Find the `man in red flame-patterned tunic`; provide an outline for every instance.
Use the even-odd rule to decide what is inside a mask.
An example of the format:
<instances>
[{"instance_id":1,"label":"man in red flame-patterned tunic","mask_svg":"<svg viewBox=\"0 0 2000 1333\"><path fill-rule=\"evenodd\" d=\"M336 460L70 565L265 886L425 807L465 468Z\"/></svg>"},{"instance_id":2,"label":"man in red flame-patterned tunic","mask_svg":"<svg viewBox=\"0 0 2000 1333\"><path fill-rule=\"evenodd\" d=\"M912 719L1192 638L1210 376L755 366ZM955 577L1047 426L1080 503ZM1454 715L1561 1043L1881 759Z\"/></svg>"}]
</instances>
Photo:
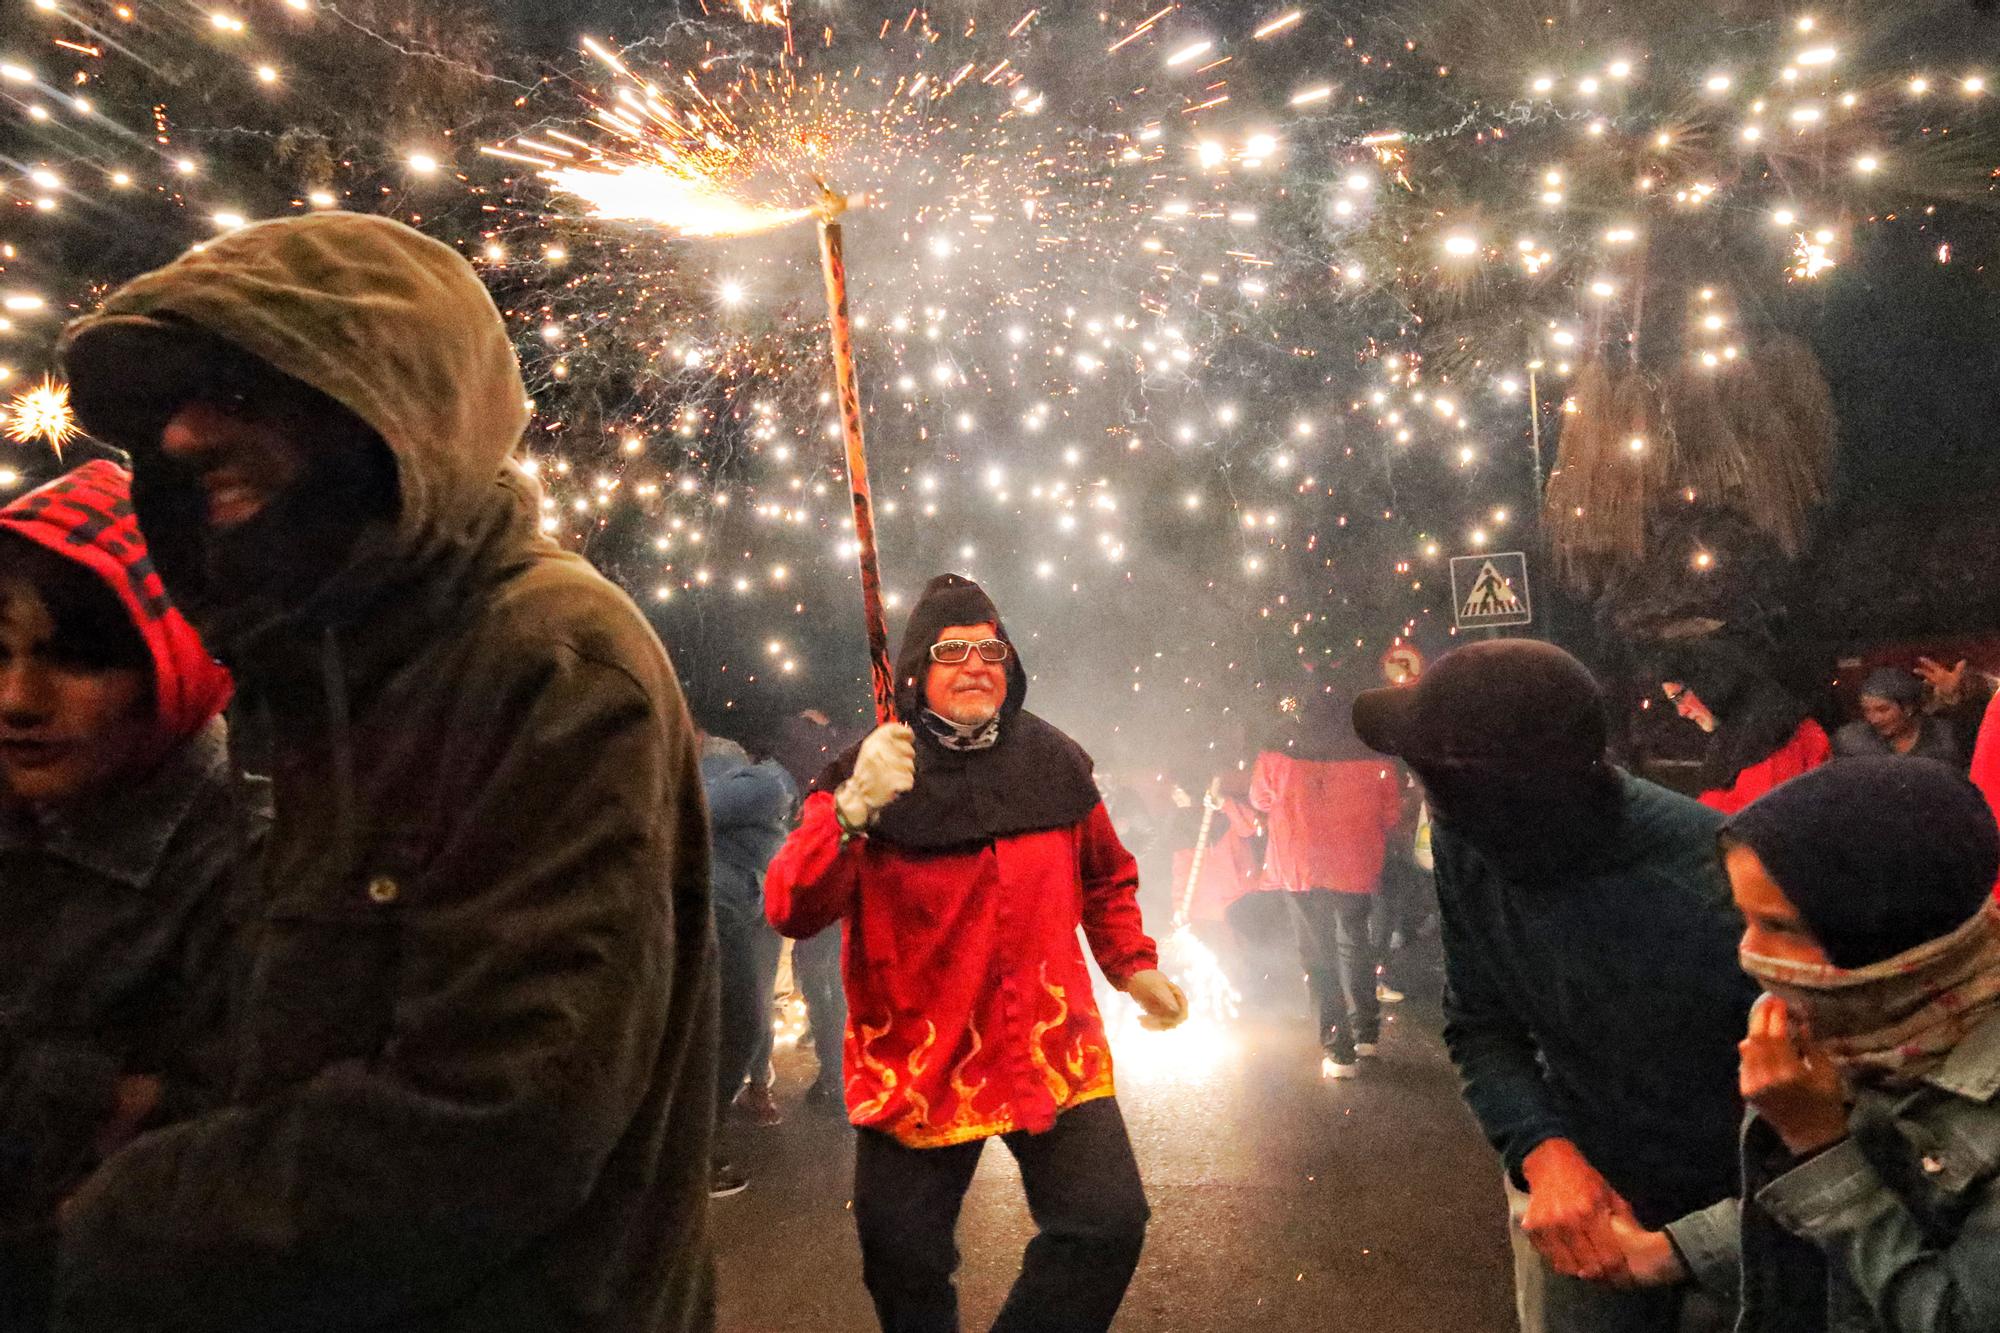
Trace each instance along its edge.
<instances>
[{"instance_id":1,"label":"man in red flame-patterned tunic","mask_svg":"<svg viewBox=\"0 0 2000 1333\"><path fill-rule=\"evenodd\" d=\"M768 869L765 909L775 927L798 939L842 921L848 1005L846 1102L858 1135L854 1203L867 1283L885 1333L957 1333L955 1220L986 1139L999 1135L1015 1155L1039 1230L994 1330L1099 1333L1110 1325L1139 1257L1149 1210L1114 1092L1110 1052L1077 934L1080 925L1106 978L1140 1004L1150 1025L1170 1026L1186 1016L1185 998L1160 972L1136 902L1137 866L1114 832L1080 746L1023 708L1027 676L990 598L972 581L946 574L932 581L912 611L897 661L899 723L884 724L821 775L796 832Z\"/></svg>"}]
</instances>

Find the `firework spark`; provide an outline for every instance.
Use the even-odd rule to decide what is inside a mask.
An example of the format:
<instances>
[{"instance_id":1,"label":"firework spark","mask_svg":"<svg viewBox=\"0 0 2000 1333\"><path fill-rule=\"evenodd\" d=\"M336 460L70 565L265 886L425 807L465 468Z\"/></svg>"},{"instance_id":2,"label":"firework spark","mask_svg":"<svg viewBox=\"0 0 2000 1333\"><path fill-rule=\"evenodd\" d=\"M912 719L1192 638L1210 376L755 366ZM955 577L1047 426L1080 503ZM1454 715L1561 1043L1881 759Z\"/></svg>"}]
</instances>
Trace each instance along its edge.
<instances>
[{"instance_id":1,"label":"firework spark","mask_svg":"<svg viewBox=\"0 0 2000 1333\"><path fill-rule=\"evenodd\" d=\"M664 226L688 237L750 236L814 216L812 210L763 207L735 198L692 159L665 159L651 163L631 162L610 169L564 168L543 173L544 180L591 205L597 217L608 220L641 222Z\"/></svg>"},{"instance_id":2,"label":"firework spark","mask_svg":"<svg viewBox=\"0 0 2000 1333\"><path fill-rule=\"evenodd\" d=\"M39 441L45 443L60 456L63 446L80 434L71 405L69 385L44 377L39 383L17 395L7 407L4 429L8 438L17 443L27 444Z\"/></svg>"}]
</instances>

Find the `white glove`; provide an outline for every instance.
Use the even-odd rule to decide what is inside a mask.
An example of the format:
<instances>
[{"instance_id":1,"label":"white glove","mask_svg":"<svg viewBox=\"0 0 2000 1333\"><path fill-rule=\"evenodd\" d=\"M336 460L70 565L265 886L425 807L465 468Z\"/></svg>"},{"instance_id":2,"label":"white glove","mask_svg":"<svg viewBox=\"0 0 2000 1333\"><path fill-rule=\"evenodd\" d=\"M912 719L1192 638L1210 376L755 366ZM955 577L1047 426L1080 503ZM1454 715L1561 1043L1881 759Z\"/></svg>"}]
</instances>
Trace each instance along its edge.
<instances>
[{"instance_id":1,"label":"white glove","mask_svg":"<svg viewBox=\"0 0 2000 1333\"><path fill-rule=\"evenodd\" d=\"M839 820L846 829L857 832L866 829L880 811L915 785L914 733L908 725L886 722L865 738L858 752L852 775L835 790L834 799Z\"/></svg>"}]
</instances>

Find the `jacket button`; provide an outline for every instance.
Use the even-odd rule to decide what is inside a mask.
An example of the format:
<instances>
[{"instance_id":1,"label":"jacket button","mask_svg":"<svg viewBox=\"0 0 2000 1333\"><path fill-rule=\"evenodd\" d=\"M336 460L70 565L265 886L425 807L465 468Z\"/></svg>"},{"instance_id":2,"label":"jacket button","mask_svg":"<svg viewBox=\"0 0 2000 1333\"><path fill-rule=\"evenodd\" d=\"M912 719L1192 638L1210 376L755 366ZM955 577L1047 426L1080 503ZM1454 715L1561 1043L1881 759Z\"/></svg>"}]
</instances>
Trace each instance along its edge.
<instances>
[{"instance_id":1,"label":"jacket button","mask_svg":"<svg viewBox=\"0 0 2000 1333\"><path fill-rule=\"evenodd\" d=\"M1933 1155L1925 1155L1921 1160L1921 1166L1923 1171L1928 1174L1934 1175L1942 1173L1945 1168L1945 1163L1939 1158Z\"/></svg>"},{"instance_id":2,"label":"jacket button","mask_svg":"<svg viewBox=\"0 0 2000 1333\"><path fill-rule=\"evenodd\" d=\"M367 893L370 900L379 905L386 905L396 901L401 890L395 880L387 876L376 876L369 881L367 888Z\"/></svg>"}]
</instances>

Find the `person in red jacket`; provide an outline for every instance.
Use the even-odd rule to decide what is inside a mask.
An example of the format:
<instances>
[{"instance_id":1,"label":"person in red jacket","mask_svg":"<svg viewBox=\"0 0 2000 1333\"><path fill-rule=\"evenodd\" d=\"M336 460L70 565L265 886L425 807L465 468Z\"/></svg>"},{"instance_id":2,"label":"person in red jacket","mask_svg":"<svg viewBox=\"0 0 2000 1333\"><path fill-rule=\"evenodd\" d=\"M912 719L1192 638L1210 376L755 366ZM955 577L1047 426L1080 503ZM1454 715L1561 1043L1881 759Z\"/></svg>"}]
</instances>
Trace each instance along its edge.
<instances>
[{"instance_id":1,"label":"person in red jacket","mask_svg":"<svg viewBox=\"0 0 2000 1333\"><path fill-rule=\"evenodd\" d=\"M1381 1028L1374 953L1369 936L1369 922L1385 860L1388 836L1401 819L1401 787L1394 763L1366 749L1352 730L1345 701L1321 690L1308 696L1301 707L1301 734L1290 742L1290 752L1268 750L1258 756L1252 775L1251 804L1267 814L1266 882L1290 893L1300 952L1324 1050L1322 1076L1345 1079L1358 1073L1358 1056L1373 1056Z\"/></svg>"},{"instance_id":2,"label":"person in red jacket","mask_svg":"<svg viewBox=\"0 0 2000 1333\"><path fill-rule=\"evenodd\" d=\"M1114 1093L1111 1055L1076 932L1080 925L1106 978L1140 1004L1149 1025L1170 1026L1186 1017L1186 1000L1161 971L1137 909L1137 865L1118 839L1094 785L1090 758L1073 740L1023 708L1028 676L990 598L969 579L939 575L913 607L896 662L898 722L881 725L821 774L796 830L767 871L765 907L773 926L796 940L843 923L848 1113L857 1133L854 1208L866 1282L885 1333L957 1333L955 1221L986 1139L1000 1136L1017 1159L1038 1232L994 1330L1106 1330L1135 1271L1150 1211Z\"/></svg>"},{"instance_id":3,"label":"person in red jacket","mask_svg":"<svg viewBox=\"0 0 2000 1333\"><path fill-rule=\"evenodd\" d=\"M1989 806L2000 820L2000 694L1996 694L1986 707L1972 752L1969 779L1986 799ZM2000 882L1996 882L1994 896L2000 900Z\"/></svg>"}]
</instances>

